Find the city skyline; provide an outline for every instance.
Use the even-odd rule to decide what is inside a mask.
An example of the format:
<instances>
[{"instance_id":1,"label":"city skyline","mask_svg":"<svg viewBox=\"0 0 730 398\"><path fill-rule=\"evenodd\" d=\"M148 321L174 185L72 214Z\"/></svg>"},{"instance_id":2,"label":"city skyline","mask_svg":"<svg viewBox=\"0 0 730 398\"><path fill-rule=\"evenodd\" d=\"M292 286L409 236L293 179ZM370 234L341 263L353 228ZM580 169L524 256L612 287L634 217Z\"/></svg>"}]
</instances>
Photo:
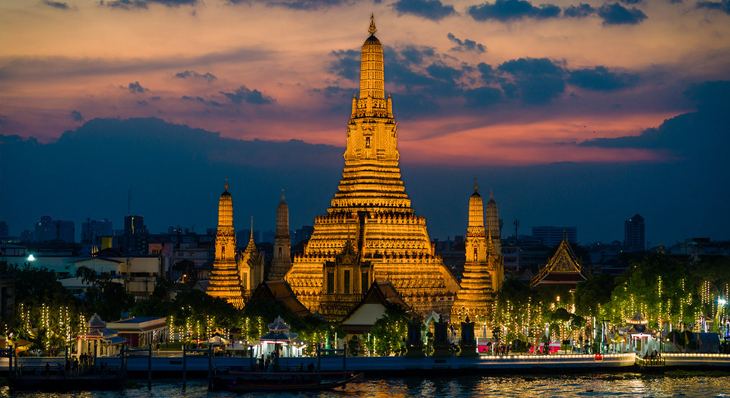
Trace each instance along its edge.
<instances>
[{"instance_id":1,"label":"city skyline","mask_svg":"<svg viewBox=\"0 0 730 398\"><path fill-rule=\"evenodd\" d=\"M273 210L281 187L292 193L292 225L310 225L336 187L345 136L345 118L359 78L359 45L373 11L385 46L385 90L393 95L405 185L417 211L428 218L431 238L465 234L466 204L471 178L478 177L484 187L493 188L508 230L516 217L527 227L545 225L576 225L586 241L621 239L621 222L637 212L647 217L647 239L655 245L697 235L725 240L730 216L721 200L728 195L727 160L721 150L727 145L728 65L728 13L720 3L572 3L538 4L517 0L486 3L403 0L386 4L305 1L236 3L184 1L43 2L35 5L11 1L0 4L3 153L0 200L0 218L8 220L12 230L44 213L66 219L102 218L125 206L127 189L133 187L140 211L157 231L171 224L212 226L210 201L224 177L241 181L242 219L253 213L273 225ZM39 189L61 200L24 195Z\"/></svg>"}]
</instances>

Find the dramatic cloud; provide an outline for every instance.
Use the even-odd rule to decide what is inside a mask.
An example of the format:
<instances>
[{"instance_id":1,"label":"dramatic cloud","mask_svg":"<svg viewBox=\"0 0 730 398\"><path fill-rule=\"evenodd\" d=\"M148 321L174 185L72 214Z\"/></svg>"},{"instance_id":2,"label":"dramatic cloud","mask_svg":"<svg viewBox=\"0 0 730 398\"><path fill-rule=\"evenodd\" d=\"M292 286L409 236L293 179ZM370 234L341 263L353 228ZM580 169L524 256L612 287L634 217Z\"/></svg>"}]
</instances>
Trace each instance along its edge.
<instances>
[{"instance_id":1,"label":"dramatic cloud","mask_svg":"<svg viewBox=\"0 0 730 398\"><path fill-rule=\"evenodd\" d=\"M400 53L406 61L412 64L421 65L424 61L424 59L435 58L435 52L433 47L420 47L412 45L408 45L403 48Z\"/></svg>"},{"instance_id":2,"label":"dramatic cloud","mask_svg":"<svg viewBox=\"0 0 730 398\"><path fill-rule=\"evenodd\" d=\"M332 55L337 59L330 64L330 71L335 73L336 75L352 81L359 79L360 63L360 52L353 50L341 50L337 51L332 51L331 55Z\"/></svg>"},{"instance_id":3,"label":"dramatic cloud","mask_svg":"<svg viewBox=\"0 0 730 398\"><path fill-rule=\"evenodd\" d=\"M729 15L730 15L730 0L723 0L720 2L715 2L701 1L697 3L697 8L706 8L708 9L719 10Z\"/></svg>"},{"instance_id":4,"label":"dramatic cloud","mask_svg":"<svg viewBox=\"0 0 730 398\"><path fill-rule=\"evenodd\" d=\"M640 23L648 17L640 10L636 8L628 9L615 2L614 4L605 4L598 9L598 16L602 18L604 25L622 25L624 24L635 25Z\"/></svg>"},{"instance_id":5,"label":"dramatic cloud","mask_svg":"<svg viewBox=\"0 0 730 398\"><path fill-rule=\"evenodd\" d=\"M128 87L122 86L119 88L127 90L131 93L135 94L149 92L149 89L145 88L138 82L133 82L135 83L129 83Z\"/></svg>"},{"instance_id":6,"label":"dramatic cloud","mask_svg":"<svg viewBox=\"0 0 730 398\"><path fill-rule=\"evenodd\" d=\"M451 41L457 44L457 46L452 48L453 51L465 52L466 51L473 51L477 53L482 53L486 52L486 47L483 45L475 42L475 41L468 39L461 40L451 33L448 33L447 38Z\"/></svg>"},{"instance_id":7,"label":"dramatic cloud","mask_svg":"<svg viewBox=\"0 0 730 398\"><path fill-rule=\"evenodd\" d=\"M504 22L526 18L536 18L538 19L558 17L561 9L557 6L548 4L537 7L532 5L532 3L522 0L496 0L494 4L485 3L481 5L470 6L467 10L470 16L477 21L495 20Z\"/></svg>"},{"instance_id":8,"label":"dramatic cloud","mask_svg":"<svg viewBox=\"0 0 730 398\"><path fill-rule=\"evenodd\" d=\"M643 0L619 0L621 3L629 5L633 5L638 4L643 2Z\"/></svg>"},{"instance_id":9,"label":"dramatic cloud","mask_svg":"<svg viewBox=\"0 0 730 398\"><path fill-rule=\"evenodd\" d=\"M194 97L186 96L184 96L180 97L184 100L194 101L208 105L219 107L223 106L222 104L216 101L209 101L199 96ZM233 101L240 104L240 100L239 102Z\"/></svg>"},{"instance_id":10,"label":"dramatic cloud","mask_svg":"<svg viewBox=\"0 0 730 398\"><path fill-rule=\"evenodd\" d=\"M44 0L42 3L51 7L63 10L69 10L70 8L68 4L64 2L58 2L54 1Z\"/></svg>"},{"instance_id":11,"label":"dramatic cloud","mask_svg":"<svg viewBox=\"0 0 730 398\"><path fill-rule=\"evenodd\" d=\"M549 102L563 93L565 89L564 72L562 68L546 58L535 59L531 58L520 58L520 59L508 61L500 65L497 70L509 73L513 77L512 82L503 83L502 88L507 96L518 98L524 103L529 104L541 104Z\"/></svg>"},{"instance_id":12,"label":"dramatic cloud","mask_svg":"<svg viewBox=\"0 0 730 398\"><path fill-rule=\"evenodd\" d=\"M241 104L244 102L257 105L270 104L274 102L273 98L265 96L259 91L257 89L251 90L244 85L242 85L233 93L229 93L221 91L219 92L224 95L235 104Z\"/></svg>"},{"instance_id":13,"label":"dramatic cloud","mask_svg":"<svg viewBox=\"0 0 730 398\"><path fill-rule=\"evenodd\" d=\"M483 107L499 103L502 97L502 93L499 89L491 87L480 87L480 88L465 90L464 95L470 107Z\"/></svg>"},{"instance_id":14,"label":"dramatic cloud","mask_svg":"<svg viewBox=\"0 0 730 398\"><path fill-rule=\"evenodd\" d=\"M210 83L218 78L214 75L210 73L201 74L197 72L193 71L185 70L187 71L176 73L174 76L178 78L182 78L185 79L190 77L191 78L198 78L206 80Z\"/></svg>"},{"instance_id":15,"label":"dramatic cloud","mask_svg":"<svg viewBox=\"0 0 730 398\"><path fill-rule=\"evenodd\" d=\"M76 110L72 110L69 115L74 121L83 121L84 119L80 112Z\"/></svg>"},{"instance_id":16,"label":"dramatic cloud","mask_svg":"<svg viewBox=\"0 0 730 398\"><path fill-rule=\"evenodd\" d=\"M278 6L291 9L298 10L312 11L317 10L330 8L330 7L353 2L352 0L255 0L256 2L271 6ZM227 0L231 4L250 4L252 0Z\"/></svg>"},{"instance_id":17,"label":"dramatic cloud","mask_svg":"<svg viewBox=\"0 0 730 398\"><path fill-rule=\"evenodd\" d=\"M155 3L164 5L168 7L178 7L182 5L186 5L193 6L198 4L198 0L122 0L104 1L100 1L100 5L113 8L129 10L132 9L147 9L149 4Z\"/></svg>"},{"instance_id":18,"label":"dramatic cloud","mask_svg":"<svg viewBox=\"0 0 730 398\"><path fill-rule=\"evenodd\" d=\"M440 0L399 0L391 5L397 11L399 16L406 14L409 14L431 20L438 21L448 16L456 14L454 7L450 5L443 5Z\"/></svg>"},{"instance_id":19,"label":"dramatic cloud","mask_svg":"<svg viewBox=\"0 0 730 398\"><path fill-rule=\"evenodd\" d=\"M220 52L206 53L194 56L170 56L146 58L113 59L51 56L45 57L8 56L3 59L2 78L11 78L15 80L30 80L35 82L46 79L64 78L81 78L85 79L91 76L126 74L135 74L162 71L168 74L170 69L177 68L181 65L204 66L217 63L239 62L243 63L270 58L271 53L256 47L240 47Z\"/></svg>"},{"instance_id":20,"label":"dramatic cloud","mask_svg":"<svg viewBox=\"0 0 730 398\"><path fill-rule=\"evenodd\" d=\"M579 18L587 17L594 14L596 11L596 9L588 4L581 3L578 6L572 5L566 8L563 12L564 16L568 17Z\"/></svg>"},{"instance_id":21,"label":"dramatic cloud","mask_svg":"<svg viewBox=\"0 0 730 398\"><path fill-rule=\"evenodd\" d=\"M608 91L620 89L633 86L638 82L640 76L623 73L616 73L608 71L608 69L602 66L598 66L592 69L583 69L570 71L567 82L582 88L597 91Z\"/></svg>"}]
</instances>

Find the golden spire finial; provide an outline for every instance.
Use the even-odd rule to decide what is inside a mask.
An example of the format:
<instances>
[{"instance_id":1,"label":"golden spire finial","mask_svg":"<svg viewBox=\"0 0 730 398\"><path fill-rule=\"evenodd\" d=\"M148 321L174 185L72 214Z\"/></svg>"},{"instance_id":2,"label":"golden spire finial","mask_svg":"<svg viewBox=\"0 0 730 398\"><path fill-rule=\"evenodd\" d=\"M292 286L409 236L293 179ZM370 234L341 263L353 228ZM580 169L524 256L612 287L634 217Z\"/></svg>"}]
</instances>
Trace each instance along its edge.
<instances>
[{"instance_id":1,"label":"golden spire finial","mask_svg":"<svg viewBox=\"0 0 730 398\"><path fill-rule=\"evenodd\" d=\"M375 25L374 22L374 14L371 13L371 20L370 25L368 30L371 35L375 35L374 34L377 30Z\"/></svg>"},{"instance_id":2,"label":"golden spire finial","mask_svg":"<svg viewBox=\"0 0 730 398\"><path fill-rule=\"evenodd\" d=\"M474 191L476 192L478 191L477 178L474 178Z\"/></svg>"},{"instance_id":3,"label":"golden spire finial","mask_svg":"<svg viewBox=\"0 0 730 398\"><path fill-rule=\"evenodd\" d=\"M284 189L282 189L282 193L281 200L283 201L285 200Z\"/></svg>"},{"instance_id":4,"label":"golden spire finial","mask_svg":"<svg viewBox=\"0 0 730 398\"><path fill-rule=\"evenodd\" d=\"M491 187L490 190L490 200L493 200L493 192Z\"/></svg>"},{"instance_id":5,"label":"golden spire finial","mask_svg":"<svg viewBox=\"0 0 730 398\"><path fill-rule=\"evenodd\" d=\"M254 241L253 232L254 234L253 225L253 216L251 216L251 223L250 238L249 242L253 242Z\"/></svg>"},{"instance_id":6,"label":"golden spire finial","mask_svg":"<svg viewBox=\"0 0 730 398\"><path fill-rule=\"evenodd\" d=\"M225 191L228 191L229 187L228 186L228 178L225 179L226 181L224 188Z\"/></svg>"}]
</instances>

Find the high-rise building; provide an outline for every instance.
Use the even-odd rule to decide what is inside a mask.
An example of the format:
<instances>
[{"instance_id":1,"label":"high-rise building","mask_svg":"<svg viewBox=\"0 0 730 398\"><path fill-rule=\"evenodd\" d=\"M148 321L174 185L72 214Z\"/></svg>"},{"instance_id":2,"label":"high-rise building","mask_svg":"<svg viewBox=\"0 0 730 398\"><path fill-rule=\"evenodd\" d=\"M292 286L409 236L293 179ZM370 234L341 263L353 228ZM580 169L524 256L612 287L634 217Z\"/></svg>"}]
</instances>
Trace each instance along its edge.
<instances>
[{"instance_id":1,"label":"high-rise building","mask_svg":"<svg viewBox=\"0 0 730 398\"><path fill-rule=\"evenodd\" d=\"M0 239L6 238L9 237L9 229L8 224L4 221L0 221Z\"/></svg>"},{"instance_id":2,"label":"high-rise building","mask_svg":"<svg viewBox=\"0 0 730 398\"><path fill-rule=\"evenodd\" d=\"M124 235L143 235L149 232L144 224L144 220L143 216L139 215L135 216L131 215L127 215L124 219Z\"/></svg>"},{"instance_id":3,"label":"high-rise building","mask_svg":"<svg viewBox=\"0 0 730 398\"><path fill-rule=\"evenodd\" d=\"M48 242L56 240L60 240L69 243L73 243L75 240L75 230L73 221L53 220L51 216L48 215L42 216L40 222L35 225L34 241L39 243Z\"/></svg>"},{"instance_id":4,"label":"high-rise building","mask_svg":"<svg viewBox=\"0 0 730 398\"><path fill-rule=\"evenodd\" d=\"M285 274L288 272L292 265L291 258L291 242L289 232L289 217L288 206L286 202L284 194L282 194L281 201L277 208L276 230L275 234L273 258L271 264L271 269L268 278L270 280L278 280L283 279Z\"/></svg>"},{"instance_id":5,"label":"high-rise building","mask_svg":"<svg viewBox=\"0 0 730 398\"><path fill-rule=\"evenodd\" d=\"M213 297L223 298L237 308L243 308L244 304L243 295L239 272L236 260L236 237L234 232L233 219L233 207L231 194L228 191L228 183L226 179L225 188L219 199L219 208L218 225L215 243L215 258L210 280L210 284L206 292Z\"/></svg>"},{"instance_id":6,"label":"high-rise building","mask_svg":"<svg viewBox=\"0 0 730 398\"><path fill-rule=\"evenodd\" d=\"M351 116L348 125L343 177L326 215L315 217L314 232L301 254L295 256L293 265L285 277L301 302L312 312L319 311L327 320L338 320L359 302L373 281L390 281L406 302L423 315L436 311L446 317L450 315L454 297L460 286L440 258L435 256L427 231L425 218L415 215L401 179L397 141L398 134L390 94L386 97L384 89L383 47L374 34L377 28L371 19L368 36L362 47L359 97L352 98Z\"/></svg>"},{"instance_id":7,"label":"high-rise building","mask_svg":"<svg viewBox=\"0 0 730 398\"><path fill-rule=\"evenodd\" d=\"M577 244L577 227L565 227L543 226L536 227L532 227L532 235L533 237L541 240L543 245L551 248L556 247L560 244L564 237L566 238L569 243Z\"/></svg>"},{"instance_id":8,"label":"high-rise building","mask_svg":"<svg viewBox=\"0 0 730 398\"><path fill-rule=\"evenodd\" d=\"M86 219L88 220L82 224L82 243L99 245L102 237L109 237L114 235L113 223L109 219L95 220Z\"/></svg>"},{"instance_id":9,"label":"high-rise building","mask_svg":"<svg viewBox=\"0 0 730 398\"><path fill-rule=\"evenodd\" d=\"M624 245L627 251L641 251L645 250L645 227L644 218L638 214L637 214L624 222Z\"/></svg>"}]
</instances>

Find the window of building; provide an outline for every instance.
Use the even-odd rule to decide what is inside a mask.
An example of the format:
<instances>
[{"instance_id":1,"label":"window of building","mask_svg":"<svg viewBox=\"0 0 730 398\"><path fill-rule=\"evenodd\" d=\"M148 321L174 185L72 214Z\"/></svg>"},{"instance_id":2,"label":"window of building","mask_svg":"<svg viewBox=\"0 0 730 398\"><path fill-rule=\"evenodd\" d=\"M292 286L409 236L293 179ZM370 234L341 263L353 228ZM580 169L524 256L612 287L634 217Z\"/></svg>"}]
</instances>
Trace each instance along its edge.
<instances>
[{"instance_id":1,"label":"window of building","mask_svg":"<svg viewBox=\"0 0 730 398\"><path fill-rule=\"evenodd\" d=\"M350 292L350 270L344 270L344 292L345 294L349 294Z\"/></svg>"},{"instance_id":2,"label":"window of building","mask_svg":"<svg viewBox=\"0 0 730 398\"><path fill-rule=\"evenodd\" d=\"M335 286L334 279L334 272L328 272L327 275L327 293L329 294L333 294L334 292L334 284Z\"/></svg>"},{"instance_id":3,"label":"window of building","mask_svg":"<svg viewBox=\"0 0 730 398\"><path fill-rule=\"evenodd\" d=\"M365 142L365 148L370 148L370 137L366 137Z\"/></svg>"},{"instance_id":4,"label":"window of building","mask_svg":"<svg viewBox=\"0 0 730 398\"><path fill-rule=\"evenodd\" d=\"M242 284L244 288L244 289L248 289L248 273L243 273L242 278Z\"/></svg>"},{"instance_id":5,"label":"window of building","mask_svg":"<svg viewBox=\"0 0 730 398\"><path fill-rule=\"evenodd\" d=\"M369 273L367 272L363 272L361 278L362 276L361 283L361 287L362 293L365 293L369 287Z\"/></svg>"}]
</instances>

